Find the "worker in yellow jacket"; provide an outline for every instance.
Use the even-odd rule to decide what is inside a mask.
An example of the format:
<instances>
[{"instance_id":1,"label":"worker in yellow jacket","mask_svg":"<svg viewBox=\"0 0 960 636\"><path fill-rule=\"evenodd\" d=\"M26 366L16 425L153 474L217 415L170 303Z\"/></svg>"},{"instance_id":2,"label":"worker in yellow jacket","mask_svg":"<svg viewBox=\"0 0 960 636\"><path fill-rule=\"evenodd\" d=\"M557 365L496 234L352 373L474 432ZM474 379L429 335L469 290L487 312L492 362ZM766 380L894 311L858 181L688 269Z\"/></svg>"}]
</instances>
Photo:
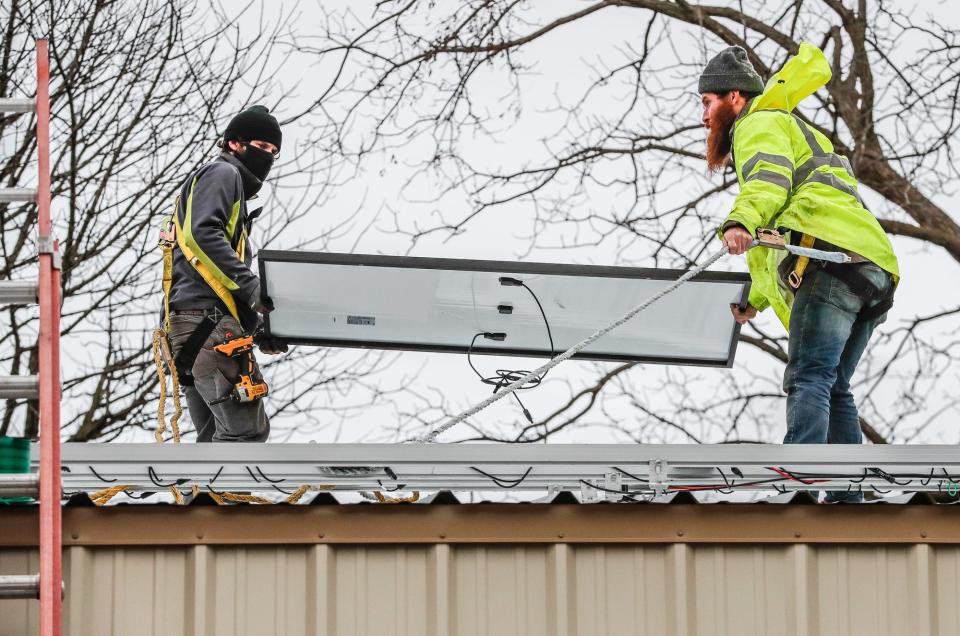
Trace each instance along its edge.
<instances>
[{"instance_id":1,"label":"worker in yellow jacket","mask_svg":"<svg viewBox=\"0 0 960 636\"><path fill-rule=\"evenodd\" d=\"M741 47L729 47L710 61L699 79L704 125L708 129L707 160L711 172L733 164L741 190L718 233L733 255L745 254L753 282L746 311L731 307L735 320L742 325L770 306L789 331L789 347L783 387L787 395L787 432L783 443L862 443L862 435L850 381L874 329L885 320L899 277L898 263L889 239L861 198L849 160L835 152L830 139L792 112L799 102L830 81L831 71L822 51L807 43L764 85ZM849 254L850 263L840 264L797 258L782 250L751 247L759 229L776 229L789 243ZM829 492L827 501L862 499L860 492Z\"/></svg>"}]
</instances>

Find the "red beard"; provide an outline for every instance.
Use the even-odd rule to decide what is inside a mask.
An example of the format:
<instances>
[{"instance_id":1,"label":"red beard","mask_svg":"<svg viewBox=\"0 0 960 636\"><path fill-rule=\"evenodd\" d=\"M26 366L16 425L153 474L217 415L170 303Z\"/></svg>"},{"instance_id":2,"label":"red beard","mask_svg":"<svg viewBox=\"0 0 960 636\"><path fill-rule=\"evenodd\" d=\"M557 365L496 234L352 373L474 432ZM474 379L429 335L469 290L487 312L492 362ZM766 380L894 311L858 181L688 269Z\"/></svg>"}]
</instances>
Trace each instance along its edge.
<instances>
[{"instance_id":1,"label":"red beard","mask_svg":"<svg viewBox=\"0 0 960 636\"><path fill-rule=\"evenodd\" d=\"M720 172L728 163L732 146L732 137L731 133L732 125L738 115L732 104L725 100L719 106L711 119L711 125L708 131L706 156L708 169L711 173Z\"/></svg>"}]
</instances>

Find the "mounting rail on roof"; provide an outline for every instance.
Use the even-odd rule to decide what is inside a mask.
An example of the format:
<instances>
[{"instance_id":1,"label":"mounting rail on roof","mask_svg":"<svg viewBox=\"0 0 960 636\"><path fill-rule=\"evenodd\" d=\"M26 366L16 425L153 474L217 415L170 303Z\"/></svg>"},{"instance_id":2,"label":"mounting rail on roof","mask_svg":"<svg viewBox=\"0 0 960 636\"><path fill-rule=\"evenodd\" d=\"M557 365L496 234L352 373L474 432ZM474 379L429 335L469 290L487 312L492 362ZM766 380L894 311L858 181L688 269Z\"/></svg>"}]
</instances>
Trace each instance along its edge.
<instances>
[{"instance_id":1,"label":"mounting rail on roof","mask_svg":"<svg viewBox=\"0 0 960 636\"><path fill-rule=\"evenodd\" d=\"M938 491L956 494L960 485L960 454L954 445L772 445L750 444L695 445L469 444L314 444L252 445L224 444L182 445L69 443L63 445L63 491L92 491L123 484L136 491L163 492L173 483L187 490L193 485L218 491L292 491L304 484L337 491L414 490L492 491L500 488L531 491L580 491L586 500L693 490L832 490L852 488L867 491Z\"/></svg>"}]
</instances>

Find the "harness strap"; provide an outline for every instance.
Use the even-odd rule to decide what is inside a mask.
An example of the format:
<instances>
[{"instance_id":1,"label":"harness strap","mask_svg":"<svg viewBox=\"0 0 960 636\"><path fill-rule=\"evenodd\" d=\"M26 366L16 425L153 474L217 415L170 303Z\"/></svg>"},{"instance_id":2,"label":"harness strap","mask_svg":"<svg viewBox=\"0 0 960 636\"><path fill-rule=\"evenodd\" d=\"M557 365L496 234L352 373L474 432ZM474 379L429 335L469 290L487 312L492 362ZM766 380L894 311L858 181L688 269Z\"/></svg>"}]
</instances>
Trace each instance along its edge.
<instances>
[{"instance_id":1,"label":"harness strap","mask_svg":"<svg viewBox=\"0 0 960 636\"><path fill-rule=\"evenodd\" d=\"M788 283L795 291L799 288L810 259L806 256L799 256L796 261L793 270L788 277ZM812 248L815 242L815 237L809 234L803 234L800 241L800 246L806 248Z\"/></svg>"},{"instance_id":2,"label":"harness strap","mask_svg":"<svg viewBox=\"0 0 960 636\"><path fill-rule=\"evenodd\" d=\"M225 305L230 314L240 323L241 322L233 294L214 275L186 243L178 215L176 213L173 218L175 223L177 244L187 260L201 276L207 284L216 294Z\"/></svg>"},{"instance_id":3,"label":"harness strap","mask_svg":"<svg viewBox=\"0 0 960 636\"><path fill-rule=\"evenodd\" d=\"M204 344L224 315L216 309L210 312L204 312L203 319L186 341L174 358L174 365L180 380L180 384L184 386L193 386L192 367Z\"/></svg>"}]
</instances>

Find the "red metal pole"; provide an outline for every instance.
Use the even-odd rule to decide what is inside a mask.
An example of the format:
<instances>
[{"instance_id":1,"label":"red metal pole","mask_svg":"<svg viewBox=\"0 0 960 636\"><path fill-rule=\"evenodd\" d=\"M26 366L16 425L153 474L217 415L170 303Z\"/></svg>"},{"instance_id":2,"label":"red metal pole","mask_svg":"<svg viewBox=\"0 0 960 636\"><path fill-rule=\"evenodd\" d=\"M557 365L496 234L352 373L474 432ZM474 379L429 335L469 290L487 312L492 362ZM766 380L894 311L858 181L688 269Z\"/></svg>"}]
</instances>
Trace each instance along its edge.
<instances>
[{"instance_id":1,"label":"red metal pole","mask_svg":"<svg viewBox=\"0 0 960 636\"><path fill-rule=\"evenodd\" d=\"M61 396L59 346L60 324L60 271L56 256L58 247L52 240L49 127L50 123L48 41L37 39L37 102L38 188L37 192L38 220L40 330L39 337L40 488L40 636L60 636L62 624L61 511L60 419L60 402Z\"/></svg>"}]
</instances>

